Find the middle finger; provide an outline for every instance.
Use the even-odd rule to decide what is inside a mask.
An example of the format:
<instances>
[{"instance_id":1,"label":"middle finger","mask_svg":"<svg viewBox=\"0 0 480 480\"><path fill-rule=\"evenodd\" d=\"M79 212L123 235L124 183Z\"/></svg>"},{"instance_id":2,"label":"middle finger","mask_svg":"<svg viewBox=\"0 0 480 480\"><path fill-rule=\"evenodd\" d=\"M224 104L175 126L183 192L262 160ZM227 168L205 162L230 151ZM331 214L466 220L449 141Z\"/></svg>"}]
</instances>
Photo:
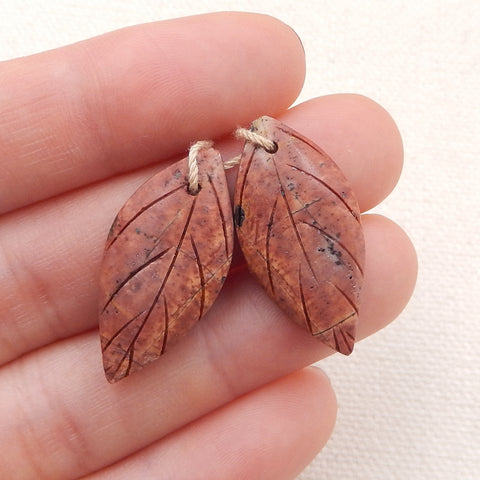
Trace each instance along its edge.
<instances>
[{"instance_id":1,"label":"middle finger","mask_svg":"<svg viewBox=\"0 0 480 480\"><path fill-rule=\"evenodd\" d=\"M99 268L106 234L116 212L129 196L155 169L149 169L113 179L11 214L0 220L0 246L4 256L0 258L0 318L9 319L2 327L0 342L0 364L10 361L27 352L56 340L80 333L95 326L97 321L96 288ZM350 95L334 95L310 101L289 111L282 120L323 147L340 166L351 182L362 210L370 208L383 199L396 184L402 163L402 150L401 141L394 123L386 112L375 103L362 97Z\"/></svg>"},{"instance_id":2,"label":"middle finger","mask_svg":"<svg viewBox=\"0 0 480 480\"><path fill-rule=\"evenodd\" d=\"M132 376L112 385L106 383L101 364L98 334L94 331L49 345L5 366L0 369L2 434L0 441L0 454L7 462L0 461L0 465L25 465L25 458L37 468L22 478L45 478L72 478L98 469L130 454L242 395L332 353L330 349L289 320L246 271L237 270L227 281L223 293L202 321L175 347L166 352L162 359ZM394 224L381 217L367 216L364 220L367 256L363 302L358 335L361 338L388 323L404 305L412 290L415 276L415 256L408 239Z\"/></svg>"}]
</instances>

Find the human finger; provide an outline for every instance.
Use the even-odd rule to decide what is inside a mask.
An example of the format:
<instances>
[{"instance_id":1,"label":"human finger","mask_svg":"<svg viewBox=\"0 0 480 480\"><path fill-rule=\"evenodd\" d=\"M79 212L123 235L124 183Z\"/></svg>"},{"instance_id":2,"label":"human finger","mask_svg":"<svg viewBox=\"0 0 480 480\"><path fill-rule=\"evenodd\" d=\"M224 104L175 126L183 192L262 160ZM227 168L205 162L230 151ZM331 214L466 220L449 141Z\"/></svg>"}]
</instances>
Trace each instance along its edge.
<instances>
[{"instance_id":1,"label":"human finger","mask_svg":"<svg viewBox=\"0 0 480 480\"><path fill-rule=\"evenodd\" d=\"M331 156L347 177L355 192L362 212L369 210L378 204L391 193L399 179L403 164L403 144L398 128L389 113L379 104L364 96L353 94L335 94L316 98L288 111L282 121L314 141L327 153ZM301 116L297 115L296 108L301 109Z\"/></svg>"},{"instance_id":2,"label":"human finger","mask_svg":"<svg viewBox=\"0 0 480 480\"><path fill-rule=\"evenodd\" d=\"M5 320L0 333L0 362L9 361L26 352L55 340L79 333L96 325L98 272L106 236L115 214L128 197L155 169L128 174L13 213L0 220L0 243L3 252L0 258L0 299L0 314ZM401 140L393 120L378 104L360 96L336 95L303 103L278 118L300 131L308 133L311 139L325 149L339 165L350 180L362 208L369 208L388 194L398 178L403 160ZM228 158L237 154L241 145L237 142L221 142L219 146Z\"/></svg>"},{"instance_id":3,"label":"human finger","mask_svg":"<svg viewBox=\"0 0 480 480\"><path fill-rule=\"evenodd\" d=\"M292 323L245 270L239 270L228 280L223 293L202 321L178 345L166 352L162 358L136 374L113 385L106 383L101 364L98 333L94 331L54 343L30 353L0 369L3 401L0 405L0 416L3 420L0 453L0 468L21 465L30 469L24 478L37 478L40 470L46 478L68 478L95 471L139 450L223 405L263 385L330 355L332 351L297 325ZM388 324L405 305L412 291L416 276L416 259L414 249L405 233L392 222L380 216L366 216L364 223L367 251L365 271L364 300L360 309L359 339Z\"/></svg>"},{"instance_id":4,"label":"human finger","mask_svg":"<svg viewBox=\"0 0 480 480\"><path fill-rule=\"evenodd\" d=\"M0 64L0 172L0 214L116 174L166 159L185 149L198 138L217 138L254 117L265 113L275 114L287 108L297 96L303 83L305 69L303 48L296 34L284 24L270 16L242 13L226 12L177 19L130 27L62 48Z\"/></svg>"},{"instance_id":5,"label":"human finger","mask_svg":"<svg viewBox=\"0 0 480 480\"><path fill-rule=\"evenodd\" d=\"M256 478L278 480L295 478L326 443L333 429L336 415L336 401L331 385L326 376L317 368L307 368L271 383L242 397L121 461L84 478L84 480L118 480L140 478L146 480L159 478L192 479L214 479Z\"/></svg>"}]
</instances>

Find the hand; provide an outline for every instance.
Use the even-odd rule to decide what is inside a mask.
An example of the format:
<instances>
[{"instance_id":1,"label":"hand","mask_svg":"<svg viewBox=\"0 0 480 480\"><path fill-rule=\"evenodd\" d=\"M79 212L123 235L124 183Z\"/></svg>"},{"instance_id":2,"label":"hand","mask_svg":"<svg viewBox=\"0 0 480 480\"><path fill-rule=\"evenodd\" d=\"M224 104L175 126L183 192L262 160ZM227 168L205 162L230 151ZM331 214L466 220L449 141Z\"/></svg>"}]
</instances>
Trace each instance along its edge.
<instances>
[{"instance_id":1,"label":"hand","mask_svg":"<svg viewBox=\"0 0 480 480\"><path fill-rule=\"evenodd\" d=\"M226 479L242 478L291 479L297 475L326 442L334 426L336 404L332 388L324 374L308 365L333 352L288 320L243 268L234 269L213 308L186 338L155 363L135 375L111 386L104 378L97 328L97 279L106 235L116 212L135 189L169 159L183 158L191 141L214 138L226 159L240 153L240 142L217 140L262 114L273 115L310 138L330 154L351 181L363 212L378 204L395 187L402 165L402 143L391 117L375 103L361 96L337 95L314 99L285 112L300 90L304 76L304 56L298 38L288 27L269 17L228 13L195 17L128 28L64 48L0 64L0 336L0 478L11 479ZM416 259L412 245L400 228L382 216L362 216L368 252L359 337L366 337L387 324L402 310L412 291L416 273Z\"/></svg>"}]
</instances>

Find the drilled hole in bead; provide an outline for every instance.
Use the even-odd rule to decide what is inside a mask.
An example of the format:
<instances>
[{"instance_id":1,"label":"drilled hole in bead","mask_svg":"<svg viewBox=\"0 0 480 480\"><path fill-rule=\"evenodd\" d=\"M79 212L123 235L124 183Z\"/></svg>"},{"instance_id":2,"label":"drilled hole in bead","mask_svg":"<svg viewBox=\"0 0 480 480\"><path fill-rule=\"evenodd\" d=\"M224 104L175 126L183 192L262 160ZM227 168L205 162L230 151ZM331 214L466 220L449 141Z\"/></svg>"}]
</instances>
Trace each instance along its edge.
<instances>
[{"instance_id":1,"label":"drilled hole in bead","mask_svg":"<svg viewBox=\"0 0 480 480\"><path fill-rule=\"evenodd\" d=\"M265 148L265 151L268 153L273 154L277 152L278 150L278 146L277 142L273 141L272 140L273 146L272 148Z\"/></svg>"},{"instance_id":2,"label":"drilled hole in bead","mask_svg":"<svg viewBox=\"0 0 480 480\"><path fill-rule=\"evenodd\" d=\"M187 191L190 195L195 196L200 192L201 188L202 188L200 184L198 184L196 190L193 190L189 184L187 187Z\"/></svg>"}]
</instances>

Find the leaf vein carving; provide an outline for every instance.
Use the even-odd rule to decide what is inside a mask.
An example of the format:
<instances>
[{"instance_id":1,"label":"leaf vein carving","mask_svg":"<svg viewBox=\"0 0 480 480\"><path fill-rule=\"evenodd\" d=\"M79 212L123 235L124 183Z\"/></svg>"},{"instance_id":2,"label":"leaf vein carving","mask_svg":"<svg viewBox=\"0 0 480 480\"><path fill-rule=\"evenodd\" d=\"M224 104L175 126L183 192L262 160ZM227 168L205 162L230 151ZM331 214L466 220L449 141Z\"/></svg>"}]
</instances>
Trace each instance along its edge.
<instances>
[{"instance_id":1,"label":"leaf vein carving","mask_svg":"<svg viewBox=\"0 0 480 480\"><path fill-rule=\"evenodd\" d=\"M145 326L163 291L167 283L176 261L188 229L195 207L197 197L192 197L194 198L180 239L174 254L164 278L162 284L157 293L146 315L133 338L127 350L124 354L115 373L117 373L121 365L131 349L133 353L134 346L141 332ZM129 355L129 362L127 370L127 376L132 362L133 360L133 355Z\"/></svg>"}]
</instances>

